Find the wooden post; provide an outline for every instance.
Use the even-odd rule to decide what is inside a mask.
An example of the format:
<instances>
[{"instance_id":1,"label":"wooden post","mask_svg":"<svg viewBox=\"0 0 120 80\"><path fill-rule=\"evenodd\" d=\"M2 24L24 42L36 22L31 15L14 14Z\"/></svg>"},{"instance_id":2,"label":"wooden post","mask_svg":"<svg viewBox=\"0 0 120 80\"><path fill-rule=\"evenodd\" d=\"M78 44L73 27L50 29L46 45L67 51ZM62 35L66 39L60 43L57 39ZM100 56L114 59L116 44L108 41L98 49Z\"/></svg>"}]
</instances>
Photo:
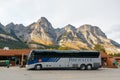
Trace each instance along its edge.
<instances>
[{"instance_id":1,"label":"wooden post","mask_svg":"<svg viewBox=\"0 0 120 80\"><path fill-rule=\"evenodd\" d=\"M21 67L23 67L24 55L22 52L21 61Z\"/></svg>"}]
</instances>

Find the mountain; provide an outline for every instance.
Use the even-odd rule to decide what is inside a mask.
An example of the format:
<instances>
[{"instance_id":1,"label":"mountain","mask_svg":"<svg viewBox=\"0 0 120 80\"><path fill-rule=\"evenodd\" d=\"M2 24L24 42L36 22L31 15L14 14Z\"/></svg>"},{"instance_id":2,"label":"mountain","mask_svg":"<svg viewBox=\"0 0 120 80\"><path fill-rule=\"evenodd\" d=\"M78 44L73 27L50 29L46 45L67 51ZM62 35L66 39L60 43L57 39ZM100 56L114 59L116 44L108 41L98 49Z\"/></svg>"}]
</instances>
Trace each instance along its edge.
<instances>
[{"instance_id":1,"label":"mountain","mask_svg":"<svg viewBox=\"0 0 120 80\"><path fill-rule=\"evenodd\" d=\"M95 44L99 44L103 45L106 51L112 53L119 53L120 49L120 44L119 44L116 42L110 39L109 40L103 31L102 33L102 31L99 27L88 25L84 25L80 27L79 30L81 32L82 32L85 38L91 47L92 48L93 48Z\"/></svg>"},{"instance_id":2,"label":"mountain","mask_svg":"<svg viewBox=\"0 0 120 80\"><path fill-rule=\"evenodd\" d=\"M59 45L64 46L65 46L76 49L84 48L88 48L86 43L83 43L86 41L83 41L83 36L80 32L78 35L77 30L74 26L73 26L69 24L66 26L61 30L60 29L60 33L59 31L55 33L60 34L58 38L57 39L57 40L59 44Z\"/></svg>"},{"instance_id":3,"label":"mountain","mask_svg":"<svg viewBox=\"0 0 120 80\"><path fill-rule=\"evenodd\" d=\"M5 27L0 23L0 35L1 33L6 34L6 32L4 30Z\"/></svg>"},{"instance_id":4,"label":"mountain","mask_svg":"<svg viewBox=\"0 0 120 80\"><path fill-rule=\"evenodd\" d=\"M116 42L115 41L108 38L107 37L105 34L99 27L90 25L88 24L81 25L81 26L77 28L74 26L70 24L66 25L65 27L61 28L54 29L52 25L45 17L41 17L38 21L34 22L31 24L27 26L21 25L23 24L17 24L11 23L5 26L4 27L1 23L0 26L0 33L2 33L2 35L8 35L7 37L8 39L8 36L12 38L10 39L19 42L20 42L24 45L28 45L29 48L45 48L47 46L57 45L62 46L66 46L73 49L93 49L96 44L101 44L105 49L108 53L120 53L120 44Z\"/></svg>"},{"instance_id":5,"label":"mountain","mask_svg":"<svg viewBox=\"0 0 120 80\"><path fill-rule=\"evenodd\" d=\"M56 39L56 34L54 29L51 24L45 17L41 17L38 21L33 23L27 27L27 31L25 32L27 32L29 36L28 41L28 43L33 45L36 46L34 45L39 46L41 47L42 46L38 45L37 44L50 45L54 45L56 42L55 37ZM38 43L36 44L34 43Z\"/></svg>"},{"instance_id":6,"label":"mountain","mask_svg":"<svg viewBox=\"0 0 120 80\"><path fill-rule=\"evenodd\" d=\"M26 30L26 29L24 25L20 24L9 23L7 26L6 24L5 31L8 33L12 36L18 39L19 40L24 40L24 35L27 35L25 34Z\"/></svg>"},{"instance_id":7,"label":"mountain","mask_svg":"<svg viewBox=\"0 0 120 80\"><path fill-rule=\"evenodd\" d=\"M14 29L15 28L13 23L11 23L6 26L2 26L4 25L0 24L0 48L9 47L13 49L14 48L18 49L19 48L28 48L26 44L19 40L19 37L18 39L15 33L14 33L12 29Z\"/></svg>"},{"instance_id":8,"label":"mountain","mask_svg":"<svg viewBox=\"0 0 120 80\"><path fill-rule=\"evenodd\" d=\"M69 25L65 26L64 28L56 32L59 34L60 34L62 35L59 35L58 40L59 45L64 46L65 46L76 49L93 49L96 44L102 44L100 45L104 46L105 50L109 53L120 53L120 44L119 44L116 42L110 39L109 40L103 31L102 33L102 31L99 27L90 25L88 24L86 24L81 26L78 28L73 27L75 26Z\"/></svg>"}]
</instances>

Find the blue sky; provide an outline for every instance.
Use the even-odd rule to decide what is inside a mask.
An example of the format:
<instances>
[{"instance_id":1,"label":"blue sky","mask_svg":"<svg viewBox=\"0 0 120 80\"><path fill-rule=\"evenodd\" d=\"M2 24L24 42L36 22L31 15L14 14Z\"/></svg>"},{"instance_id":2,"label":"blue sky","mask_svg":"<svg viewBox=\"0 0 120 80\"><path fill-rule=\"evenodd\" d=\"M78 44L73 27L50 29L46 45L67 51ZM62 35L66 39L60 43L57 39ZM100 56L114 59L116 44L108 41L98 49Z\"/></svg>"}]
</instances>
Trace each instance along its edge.
<instances>
[{"instance_id":1,"label":"blue sky","mask_svg":"<svg viewBox=\"0 0 120 80\"><path fill-rule=\"evenodd\" d=\"M54 28L59 28L63 27L68 24L72 24L73 26L78 27L81 25L85 24L89 24L100 27L103 32L105 32L108 37L109 38L114 40L120 43L120 5L120 0L0 0L0 22L4 25L9 24L7 23L13 22L17 24L23 24L26 26L36 21L41 17L43 16L47 18L52 24Z\"/></svg>"}]
</instances>

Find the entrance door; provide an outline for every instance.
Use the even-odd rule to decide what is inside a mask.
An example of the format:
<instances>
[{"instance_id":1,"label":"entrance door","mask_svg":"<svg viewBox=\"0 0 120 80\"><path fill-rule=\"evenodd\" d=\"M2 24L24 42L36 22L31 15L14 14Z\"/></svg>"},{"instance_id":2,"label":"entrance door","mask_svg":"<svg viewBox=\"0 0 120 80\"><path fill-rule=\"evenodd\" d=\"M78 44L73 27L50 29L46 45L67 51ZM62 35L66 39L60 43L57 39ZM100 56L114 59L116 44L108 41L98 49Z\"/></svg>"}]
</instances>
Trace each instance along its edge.
<instances>
[{"instance_id":1,"label":"entrance door","mask_svg":"<svg viewBox=\"0 0 120 80\"><path fill-rule=\"evenodd\" d=\"M21 58L17 57L16 56L15 63L17 66L20 65L20 59Z\"/></svg>"}]
</instances>

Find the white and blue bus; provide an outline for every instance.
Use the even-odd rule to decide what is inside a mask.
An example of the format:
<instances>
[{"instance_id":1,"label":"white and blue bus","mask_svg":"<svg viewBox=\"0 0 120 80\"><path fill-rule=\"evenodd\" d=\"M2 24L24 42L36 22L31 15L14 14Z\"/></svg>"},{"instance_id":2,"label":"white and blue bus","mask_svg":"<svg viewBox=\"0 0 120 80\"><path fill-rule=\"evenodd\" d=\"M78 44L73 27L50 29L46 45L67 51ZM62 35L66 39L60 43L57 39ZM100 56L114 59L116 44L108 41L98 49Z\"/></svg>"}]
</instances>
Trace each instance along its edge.
<instances>
[{"instance_id":1,"label":"white and blue bus","mask_svg":"<svg viewBox=\"0 0 120 80\"><path fill-rule=\"evenodd\" d=\"M28 58L28 60L26 66L27 69L34 69L38 70L47 68L51 69L49 68L72 68L84 70L98 69L101 65L101 57L99 52L93 51L86 51L70 50L32 50L29 55Z\"/></svg>"}]
</instances>

